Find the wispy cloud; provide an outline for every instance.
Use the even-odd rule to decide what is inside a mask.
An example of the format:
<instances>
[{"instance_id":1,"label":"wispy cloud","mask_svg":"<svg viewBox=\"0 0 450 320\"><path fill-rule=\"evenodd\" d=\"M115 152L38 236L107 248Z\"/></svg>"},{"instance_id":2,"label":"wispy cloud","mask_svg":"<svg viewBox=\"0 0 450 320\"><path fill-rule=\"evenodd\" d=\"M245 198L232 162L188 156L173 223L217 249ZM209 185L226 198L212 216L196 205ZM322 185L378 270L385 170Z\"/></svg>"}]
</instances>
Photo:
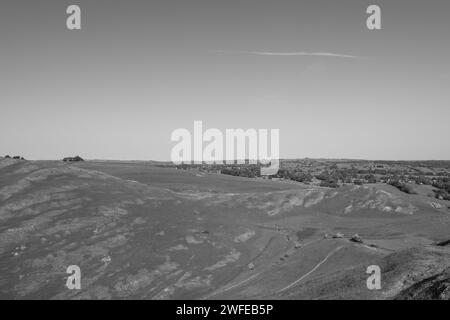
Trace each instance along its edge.
<instances>
[{"instance_id":1,"label":"wispy cloud","mask_svg":"<svg viewBox=\"0 0 450 320\"><path fill-rule=\"evenodd\" d=\"M364 60L371 59L368 57L358 56L346 54L342 54L327 52L282 52L260 51L233 51L217 50L213 52L219 53L230 54L245 54L249 55L270 56L290 57L293 56L308 56L327 57L336 58L353 59Z\"/></svg>"}]
</instances>

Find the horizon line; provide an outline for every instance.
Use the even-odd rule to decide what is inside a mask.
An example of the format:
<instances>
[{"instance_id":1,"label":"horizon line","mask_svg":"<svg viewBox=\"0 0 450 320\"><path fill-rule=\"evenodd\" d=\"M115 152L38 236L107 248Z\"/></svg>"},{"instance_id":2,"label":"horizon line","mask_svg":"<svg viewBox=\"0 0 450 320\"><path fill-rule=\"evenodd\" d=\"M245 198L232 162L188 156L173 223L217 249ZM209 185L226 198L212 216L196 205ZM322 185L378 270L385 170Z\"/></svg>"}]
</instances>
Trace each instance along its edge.
<instances>
[{"instance_id":1,"label":"horizon line","mask_svg":"<svg viewBox=\"0 0 450 320\"><path fill-rule=\"evenodd\" d=\"M397 162L410 162L433 161L450 161L450 159L390 159L380 159L358 158L337 158L315 157L302 157L300 158L279 158L278 161L310 160L323 160L346 161L374 161ZM97 158L83 158L84 161L99 161L122 162L152 162L169 163L173 163L173 161L169 160L138 159L119 159ZM62 161L64 158L40 159L28 159L26 158L21 161ZM250 159L230 160L224 159L214 161L216 165L227 164L226 161L251 161ZM203 161L200 163L196 163L192 159L191 163L187 162L182 164L191 165L212 165L205 162L207 161ZM12 158L14 157L7 158L1 155L0 159L4 159L21 160ZM260 160L252 160L255 161L260 162ZM248 164L246 163L237 163L240 164ZM227 165L233 165L232 163Z\"/></svg>"}]
</instances>

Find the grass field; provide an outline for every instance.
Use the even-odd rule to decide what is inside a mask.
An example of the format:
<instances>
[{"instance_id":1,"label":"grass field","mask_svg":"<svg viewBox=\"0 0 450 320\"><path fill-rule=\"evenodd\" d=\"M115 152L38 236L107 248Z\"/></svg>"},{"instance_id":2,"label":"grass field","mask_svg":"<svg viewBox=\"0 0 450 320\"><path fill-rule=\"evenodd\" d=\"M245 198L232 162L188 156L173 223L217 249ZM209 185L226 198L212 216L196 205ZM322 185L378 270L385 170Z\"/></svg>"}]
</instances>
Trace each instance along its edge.
<instances>
[{"instance_id":1,"label":"grass field","mask_svg":"<svg viewBox=\"0 0 450 320\"><path fill-rule=\"evenodd\" d=\"M450 239L450 202L427 197L424 190L412 195L403 193L390 185L346 186L336 189L277 181L261 180L157 167L147 162L120 162L90 161L68 164L57 161L28 161L0 159L0 298L29 299L177 299L381 299L427 297L427 287L420 286L431 281L446 281L450 264L450 248L436 244ZM382 290L367 290L365 269L370 265L380 265L382 273ZM69 290L66 286L66 267L77 264L82 270L82 290ZM354 233L362 237L363 243L349 240ZM337 233L343 233L343 238L333 238Z\"/></svg>"}]
</instances>

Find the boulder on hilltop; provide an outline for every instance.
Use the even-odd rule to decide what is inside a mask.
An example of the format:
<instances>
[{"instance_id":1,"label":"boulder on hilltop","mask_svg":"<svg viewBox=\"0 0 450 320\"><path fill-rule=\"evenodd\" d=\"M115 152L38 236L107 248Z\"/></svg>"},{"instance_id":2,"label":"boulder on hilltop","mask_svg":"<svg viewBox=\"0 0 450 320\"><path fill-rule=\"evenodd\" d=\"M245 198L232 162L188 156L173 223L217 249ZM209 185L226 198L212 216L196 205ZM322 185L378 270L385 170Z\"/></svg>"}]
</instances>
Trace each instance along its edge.
<instances>
[{"instance_id":1,"label":"boulder on hilltop","mask_svg":"<svg viewBox=\"0 0 450 320\"><path fill-rule=\"evenodd\" d=\"M350 241L358 243L363 243L363 239L357 234L354 234L350 239Z\"/></svg>"}]
</instances>

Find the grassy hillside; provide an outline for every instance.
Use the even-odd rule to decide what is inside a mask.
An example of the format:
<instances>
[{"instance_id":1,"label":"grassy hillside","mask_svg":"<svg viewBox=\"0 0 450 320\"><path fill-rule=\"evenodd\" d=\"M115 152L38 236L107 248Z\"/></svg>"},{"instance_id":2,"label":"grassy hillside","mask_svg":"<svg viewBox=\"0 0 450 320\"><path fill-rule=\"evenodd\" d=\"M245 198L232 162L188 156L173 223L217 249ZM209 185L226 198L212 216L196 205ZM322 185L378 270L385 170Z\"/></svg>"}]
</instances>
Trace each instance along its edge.
<instances>
[{"instance_id":1,"label":"grassy hillside","mask_svg":"<svg viewBox=\"0 0 450 320\"><path fill-rule=\"evenodd\" d=\"M450 263L448 246L436 246L435 243L450 239L450 218L447 201L435 200L420 194L408 195L385 183L366 186L347 186L335 189L273 181L269 181L157 167L149 163L92 162L72 163L0 159L0 298L93 299L130 298L157 299L189 298L198 299L240 298L284 298L288 299L333 298L377 298L414 297L415 293L403 291L433 276L445 278L445 269ZM381 291L367 290L365 268L372 264L380 264L385 280ZM68 265L78 265L82 271L82 290L70 290L65 287ZM354 242L349 239L357 233L364 242ZM343 237L333 238L339 232Z\"/></svg>"}]
</instances>

